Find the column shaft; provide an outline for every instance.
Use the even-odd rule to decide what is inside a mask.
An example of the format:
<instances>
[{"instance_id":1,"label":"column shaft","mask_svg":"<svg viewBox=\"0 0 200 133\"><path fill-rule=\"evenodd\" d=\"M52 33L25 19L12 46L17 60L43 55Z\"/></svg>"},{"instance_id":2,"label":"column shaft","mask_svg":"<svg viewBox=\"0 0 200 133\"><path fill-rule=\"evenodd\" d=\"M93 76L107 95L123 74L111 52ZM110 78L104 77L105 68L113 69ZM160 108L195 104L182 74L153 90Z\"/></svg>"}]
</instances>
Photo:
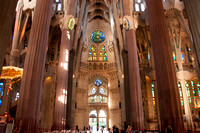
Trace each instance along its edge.
<instances>
[{"instance_id":1,"label":"column shaft","mask_svg":"<svg viewBox=\"0 0 200 133\"><path fill-rule=\"evenodd\" d=\"M140 78L140 74L138 58L137 49L136 38L135 29L130 29L130 30L126 32L126 41L128 53L128 61L129 79L130 98L130 105L131 121L133 128L134 129L139 130L143 130L144 128L144 119L142 102L141 83ZM132 12L130 7L131 3L129 0L125 0L127 1L123 1L124 11L124 15L126 15L132 17ZM131 21L130 23L132 23ZM131 28L133 28L132 26Z\"/></svg>"},{"instance_id":2,"label":"column shaft","mask_svg":"<svg viewBox=\"0 0 200 133\"><path fill-rule=\"evenodd\" d=\"M12 43L12 47L10 55L10 65L15 66L17 66L18 60L19 60L20 52L18 49L19 38L20 30L22 15L23 4L22 0L20 0L18 3L16 14L15 24L14 31L13 39Z\"/></svg>"},{"instance_id":3,"label":"column shaft","mask_svg":"<svg viewBox=\"0 0 200 133\"><path fill-rule=\"evenodd\" d=\"M57 82L56 93L55 105L54 112L53 129L59 130L61 129L65 129L66 113L66 100L67 102L66 95L66 91L68 91L68 80L69 66L69 62L70 46L70 31L63 29L62 32L60 50L60 54L58 68Z\"/></svg>"},{"instance_id":4,"label":"column shaft","mask_svg":"<svg viewBox=\"0 0 200 133\"><path fill-rule=\"evenodd\" d=\"M40 106L41 98L41 93L43 80L43 76L46 56L48 39L50 22L51 18L52 8L52 0L38 0L36 5L34 19L32 25L31 32L29 37L28 48L24 65L24 70L23 77L21 82L20 95L16 116L16 126L17 130L20 130L20 132L33 133L37 132L37 130L39 122Z\"/></svg>"},{"instance_id":5,"label":"column shaft","mask_svg":"<svg viewBox=\"0 0 200 133\"><path fill-rule=\"evenodd\" d=\"M142 130L144 129L144 123L142 101L141 85L140 76L139 64L138 60L137 49L136 38L135 31L133 30L129 30L126 34L127 39L126 40L128 52L128 61L129 75L129 79L130 97L131 117L131 121L133 125L133 129Z\"/></svg>"},{"instance_id":6,"label":"column shaft","mask_svg":"<svg viewBox=\"0 0 200 133\"><path fill-rule=\"evenodd\" d=\"M66 93L64 95L63 91L67 92L67 96L72 94L68 94L73 92L69 91L69 87L68 82L70 66L69 65L70 59L69 57L71 49L71 44L72 32L67 29L67 25L63 25L61 40L60 51L60 56L59 60L57 81L56 94L55 105L54 112L53 129L65 129L66 127L66 119L68 119L66 114L68 105L65 104L72 104L70 100L69 102L68 100L70 98L66 97ZM76 4L76 0L69 0L64 3L65 7L65 16L64 18L68 16L69 15L73 15L76 8L75 9ZM64 97L64 101L65 102L62 102L58 99L63 96ZM68 51L67 55L66 52L66 51ZM65 19L64 21L66 21ZM67 61L66 59L67 57Z\"/></svg>"},{"instance_id":7,"label":"column shaft","mask_svg":"<svg viewBox=\"0 0 200 133\"><path fill-rule=\"evenodd\" d=\"M177 85L176 75L174 65L172 54L172 50L169 37L169 33L167 29L162 1L163 0L146 0L149 21L150 27L151 38L155 64L156 76L158 88L159 107L161 123L161 128L162 132L165 132L167 128L172 127L173 131L173 132L180 133L184 132L183 117L180 102L180 98L178 90Z\"/></svg>"},{"instance_id":8,"label":"column shaft","mask_svg":"<svg viewBox=\"0 0 200 133\"><path fill-rule=\"evenodd\" d=\"M183 0L184 2L184 3L186 10L189 22L190 28L192 34L193 40L193 45L192 43L193 51L195 52L196 60L195 58L196 62L197 72L199 80L200 80L200 22L199 24L200 20L200 1L198 0Z\"/></svg>"}]
</instances>

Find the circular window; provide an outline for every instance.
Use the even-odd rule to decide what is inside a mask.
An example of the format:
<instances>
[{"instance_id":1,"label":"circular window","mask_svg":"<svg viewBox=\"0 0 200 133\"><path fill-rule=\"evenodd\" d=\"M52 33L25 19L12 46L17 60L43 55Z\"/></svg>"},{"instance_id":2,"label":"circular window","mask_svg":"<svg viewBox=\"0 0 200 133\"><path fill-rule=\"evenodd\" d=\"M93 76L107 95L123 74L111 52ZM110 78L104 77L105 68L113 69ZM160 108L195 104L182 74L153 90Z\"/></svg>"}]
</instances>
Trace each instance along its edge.
<instances>
[{"instance_id":1,"label":"circular window","mask_svg":"<svg viewBox=\"0 0 200 133\"><path fill-rule=\"evenodd\" d=\"M95 43L101 43L105 40L105 36L103 32L100 31L96 31L92 33L91 36L91 40Z\"/></svg>"}]
</instances>

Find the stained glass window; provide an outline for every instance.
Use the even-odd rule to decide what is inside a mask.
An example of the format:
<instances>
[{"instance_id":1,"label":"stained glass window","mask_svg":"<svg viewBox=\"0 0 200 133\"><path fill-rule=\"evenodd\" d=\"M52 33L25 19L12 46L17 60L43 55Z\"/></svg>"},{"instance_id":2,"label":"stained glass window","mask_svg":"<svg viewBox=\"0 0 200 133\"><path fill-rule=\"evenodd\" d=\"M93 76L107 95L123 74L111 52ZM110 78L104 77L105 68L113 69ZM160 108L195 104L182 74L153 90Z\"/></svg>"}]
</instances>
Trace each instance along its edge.
<instances>
[{"instance_id":1,"label":"stained glass window","mask_svg":"<svg viewBox=\"0 0 200 133\"><path fill-rule=\"evenodd\" d=\"M104 56L104 61L107 61L107 53L105 51Z\"/></svg>"},{"instance_id":2,"label":"stained glass window","mask_svg":"<svg viewBox=\"0 0 200 133\"><path fill-rule=\"evenodd\" d=\"M99 53L99 61L103 61L103 53Z\"/></svg>"},{"instance_id":3,"label":"stained glass window","mask_svg":"<svg viewBox=\"0 0 200 133\"><path fill-rule=\"evenodd\" d=\"M95 53L93 53L93 61L96 61L97 59L97 54Z\"/></svg>"},{"instance_id":4,"label":"stained glass window","mask_svg":"<svg viewBox=\"0 0 200 133\"><path fill-rule=\"evenodd\" d=\"M0 107L2 105L2 101L4 90L3 85L4 85L1 81L0 86Z\"/></svg>"},{"instance_id":5,"label":"stained glass window","mask_svg":"<svg viewBox=\"0 0 200 133\"><path fill-rule=\"evenodd\" d=\"M95 85L99 86L103 83L102 82L100 79L96 79L98 80L95 80L94 84L95 82Z\"/></svg>"},{"instance_id":6,"label":"stained glass window","mask_svg":"<svg viewBox=\"0 0 200 133\"><path fill-rule=\"evenodd\" d=\"M96 93L96 88L93 88L91 92L91 96L92 95Z\"/></svg>"},{"instance_id":7,"label":"stained glass window","mask_svg":"<svg viewBox=\"0 0 200 133\"><path fill-rule=\"evenodd\" d=\"M153 102L154 114L155 116L156 114L156 108L155 95L154 83L153 81L151 86L152 88L152 92Z\"/></svg>"},{"instance_id":8,"label":"stained glass window","mask_svg":"<svg viewBox=\"0 0 200 133\"><path fill-rule=\"evenodd\" d=\"M106 84L101 81L103 80L97 79L94 81L90 83L93 85L90 85L90 91L88 91L88 103L107 103L108 101L107 90L107 86Z\"/></svg>"},{"instance_id":9,"label":"stained glass window","mask_svg":"<svg viewBox=\"0 0 200 133\"><path fill-rule=\"evenodd\" d=\"M90 46L90 50L88 58L88 61L96 61L97 59L96 47L94 46Z\"/></svg>"},{"instance_id":10,"label":"stained glass window","mask_svg":"<svg viewBox=\"0 0 200 133\"><path fill-rule=\"evenodd\" d=\"M91 36L91 40L95 43L101 43L105 40L105 36L103 32L100 31L96 31L92 33Z\"/></svg>"},{"instance_id":11,"label":"stained glass window","mask_svg":"<svg viewBox=\"0 0 200 133\"><path fill-rule=\"evenodd\" d=\"M102 52L106 51L106 47L105 46L101 46L100 49Z\"/></svg>"},{"instance_id":12,"label":"stained glass window","mask_svg":"<svg viewBox=\"0 0 200 133\"><path fill-rule=\"evenodd\" d=\"M105 92L103 88L100 88L100 94L105 94Z\"/></svg>"},{"instance_id":13,"label":"stained glass window","mask_svg":"<svg viewBox=\"0 0 200 133\"><path fill-rule=\"evenodd\" d=\"M92 61L92 54L93 53L89 52L88 61Z\"/></svg>"},{"instance_id":14,"label":"stained glass window","mask_svg":"<svg viewBox=\"0 0 200 133\"><path fill-rule=\"evenodd\" d=\"M90 51L93 52L97 49L96 48L95 46L90 46Z\"/></svg>"}]
</instances>

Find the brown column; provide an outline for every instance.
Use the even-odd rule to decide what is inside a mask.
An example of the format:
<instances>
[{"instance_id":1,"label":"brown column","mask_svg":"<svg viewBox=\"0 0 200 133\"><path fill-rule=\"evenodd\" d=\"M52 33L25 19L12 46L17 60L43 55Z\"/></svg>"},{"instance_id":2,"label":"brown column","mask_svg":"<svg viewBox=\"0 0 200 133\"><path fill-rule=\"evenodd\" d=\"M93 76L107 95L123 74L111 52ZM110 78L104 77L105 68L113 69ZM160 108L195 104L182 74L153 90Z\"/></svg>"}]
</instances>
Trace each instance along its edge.
<instances>
[{"instance_id":1,"label":"brown column","mask_svg":"<svg viewBox=\"0 0 200 133\"><path fill-rule=\"evenodd\" d=\"M1 6L0 11L1 12L0 15L0 30L1 28L0 33L0 72L1 74L1 70L4 62L4 59L7 47L12 38L12 26L15 15L15 11L17 3L18 0L13 0L12 2L3 0L1 0L0 3Z\"/></svg>"},{"instance_id":2,"label":"brown column","mask_svg":"<svg viewBox=\"0 0 200 133\"><path fill-rule=\"evenodd\" d=\"M129 8L131 3L130 2L129 0L123 1L124 11L125 17L127 16L128 21L129 19L130 25L130 30L126 32L126 41L128 53L128 61L129 79L130 97L130 106L131 120L133 127L133 129L139 130L143 130L144 128L144 120L142 102L141 83L140 78L140 74L138 58L137 49L136 39L135 30L136 27L133 27L135 23L134 24L134 20L132 16L132 12L130 8Z\"/></svg>"},{"instance_id":3,"label":"brown column","mask_svg":"<svg viewBox=\"0 0 200 133\"><path fill-rule=\"evenodd\" d=\"M195 58L196 62L197 72L199 80L200 80L200 22L199 24L200 20L200 1L198 0L183 0L184 2L184 3L186 10L189 22L190 28L192 35L193 39L193 43L192 45L194 46L192 46L195 53L196 59Z\"/></svg>"},{"instance_id":4,"label":"brown column","mask_svg":"<svg viewBox=\"0 0 200 133\"><path fill-rule=\"evenodd\" d=\"M37 0L37 4L36 5L34 19L32 25L31 31L28 44L28 49L25 60L23 77L21 82L20 95L16 116L16 126L17 130L20 130L20 132L25 133L36 133L38 128L40 111L41 93L42 86L43 80L43 76L45 63L47 48L48 39L50 22L52 13L52 0Z\"/></svg>"},{"instance_id":5,"label":"brown column","mask_svg":"<svg viewBox=\"0 0 200 133\"><path fill-rule=\"evenodd\" d=\"M56 91L56 95L54 112L53 129L56 130L65 129L66 113L66 108L67 100L66 93L68 89L68 82L69 64L70 44L70 31L65 29L63 29L62 32L60 50L60 55L58 67L57 84Z\"/></svg>"},{"instance_id":6,"label":"brown column","mask_svg":"<svg viewBox=\"0 0 200 133\"><path fill-rule=\"evenodd\" d=\"M170 126L172 127L174 133L184 133L183 117L180 102L180 98L177 86L177 82L176 77L174 65L172 54L172 50L170 42L169 34L166 23L163 6L162 4L162 0L146 0L150 28L152 45L154 57L155 66L157 83L158 89L159 107L161 123L161 128L162 132L165 132L166 128Z\"/></svg>"}]
</instances>

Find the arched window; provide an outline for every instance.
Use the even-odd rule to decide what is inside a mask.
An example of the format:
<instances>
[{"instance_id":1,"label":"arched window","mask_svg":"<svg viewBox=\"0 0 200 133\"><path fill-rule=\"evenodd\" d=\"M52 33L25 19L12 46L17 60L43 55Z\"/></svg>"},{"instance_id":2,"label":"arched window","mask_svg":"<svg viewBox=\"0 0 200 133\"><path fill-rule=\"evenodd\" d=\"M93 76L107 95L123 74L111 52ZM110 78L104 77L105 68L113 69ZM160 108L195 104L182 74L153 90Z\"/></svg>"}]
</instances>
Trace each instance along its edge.
<instances>
[{"instance_id":1,"label":"arched window","mask_svg":"<svg viewBox=\"0 0 200 133\"><path fill-rule=\"evenodd\" d=\"M59 11L63 11L63 0L54 0L53 7L53 11L56 11L54 12Z\"/></svg>"},{"instance_id":2,"label":"arched window","mask_svg":"<svg viewBox=\"0 0 200 133\"><path fill-rule=\"evenodd\" d=\"M4 92L4 88L3 85L4 85L1 81L0 84L0 107L2 104L3 96Z\"/></svg>"},{"instance_id":3,"label":"arched window","mask_svg":"<svg viewBox=\"0 0 200 133\"><path fill-rule=\"evenodd\" d=\"M91 83L88 93L88 103L107 103L107 91L106 87L108 85L102 81L103 80L97 78L96 80Z\"/></svg>"},{"instance_id":4,"label":"arched window","mask_svg":"<svg viewBox=\"0 0 200 133\"><path fill-rule=\"evenodd\" d=\"M107 61L107 56L106 47L104 45L100 47L99 60L100 61Z\"/></svg>"},{"instance_id":5,"label":"arched window","mask_svg":"<svg viewBox=\"0 0 200 133\"><path fill-rule=\"evenodd\" d=\"M88 61L97 61L97 57L96 48L95 46L90 46L90 51L88 55Z\"/></svg>"},{"instance_id":6,"label":"arched window","mask_svg":"<svg viewBox=\"0 0 200 133\"><path fill-rule=\"evenodd\" d=\"M144 0L135 0L135 4L134 8L135 6L135 11L138 12L144 12L146 8L146 6Z\"/></svg>"}]
</instances>

